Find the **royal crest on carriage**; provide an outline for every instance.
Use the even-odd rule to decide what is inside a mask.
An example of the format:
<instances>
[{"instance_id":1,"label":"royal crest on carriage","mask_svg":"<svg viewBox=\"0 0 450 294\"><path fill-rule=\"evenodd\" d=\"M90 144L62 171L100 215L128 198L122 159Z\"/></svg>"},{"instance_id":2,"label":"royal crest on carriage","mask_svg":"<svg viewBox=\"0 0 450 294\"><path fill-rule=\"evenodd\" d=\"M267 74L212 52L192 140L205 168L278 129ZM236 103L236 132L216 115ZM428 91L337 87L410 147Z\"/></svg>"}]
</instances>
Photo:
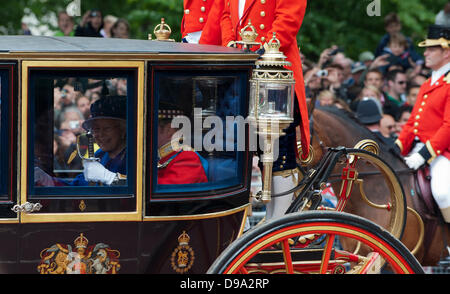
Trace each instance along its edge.
<instances>
[{"instance_id":1,"label":"royal crest on carriage","mask_svg":"<svg viewBox=\"0 0 450 294\"><path fill-rule=\"evenodd\" d=\"M55 244L49 248L42 250L40 254L41 260L40 264L36 267L40 274L116 274L120 268L118 260L120 253L119 251L111 249L108 244L100 243L89 246L89 240L81 233L74 241L74 248L69 244Z\"/></svg>"},{"instance_id":2,"label":"royal crest on carriage","mask_svg":"<svg viewBox=\"0 0 450 294\"><path fill-rule=\"evenodd\" d=\"M189 245L190 238L188 234L184 230L178 238L179 245L173 250L171 257L171 265L174 271L178 273L186 273L193 265L195 258L194 251Z\"/></svg>"}]
</instances>

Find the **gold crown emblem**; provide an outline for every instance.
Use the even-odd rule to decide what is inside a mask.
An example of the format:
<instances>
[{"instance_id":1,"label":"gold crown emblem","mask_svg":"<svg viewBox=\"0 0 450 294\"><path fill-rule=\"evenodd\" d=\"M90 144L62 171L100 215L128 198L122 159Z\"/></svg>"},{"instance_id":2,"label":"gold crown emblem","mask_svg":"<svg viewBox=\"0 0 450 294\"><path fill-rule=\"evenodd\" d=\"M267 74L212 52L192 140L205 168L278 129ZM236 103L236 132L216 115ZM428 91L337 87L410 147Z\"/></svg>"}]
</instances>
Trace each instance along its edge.
<instances>
[{"instance_id":1,"label":"gold crown emblem","mask_svg":"<svg viewBox=\"0 0 450 294\"><path fill-rule=\"evenodd\" d=\"M244 42L255 42L256 39L258 35L254 26L252 25L250 19L248 23L244 28L241 29L240 34L241 37Z\"/></svg>"},{"instance_id":2,"label":"gold crown emblem","mask_svg":"<svg viewBox=\"0 0 450 294\"><path fill-rule=\"evenodd\" d=\"M179 245L187 245L189 243L190 239L189 235L188 235L184 230L181 235L178 238Z\"/></svg>"},{"instance_id":3,"label":"gold crown emblem","mask_svg":"<svg viewBox=\"0 0 450 294\"><path fill-rule=\"evenodd\" d=\"M290 62L286 60L287 58L280 50L281 45L280 41L276 38L276 32L273 32L273 36L271 40L264 44L265 53L261 56L261 59L256 62L256 65L271 66L290 66L291 64Z\"/></svg>"},{"instance_id":4,"label":"gold crown emblem","mask_svg":"<svg viewBox=\"0 0 450 294\"><path fill-rule=\"evenodd\" d=\"M156 26L153 33L154 33L158 41L159 40L169 40L169 38L171 34L171 28L165 23L165 19L163 18L161 18L161 23Z\"/></svg>"},{"instance_id":5,"label":"gold crown emblem","mask_svg":"<svg viewBox=\"0 0 450 294\"><path fill-rule=\"evenodd\" d=\"M87 238L83 236L83 233L81 233L80 236L75 239L74 243L76 248L87 248L88 242L89 242Z\"/></svg>"}]
</instances>

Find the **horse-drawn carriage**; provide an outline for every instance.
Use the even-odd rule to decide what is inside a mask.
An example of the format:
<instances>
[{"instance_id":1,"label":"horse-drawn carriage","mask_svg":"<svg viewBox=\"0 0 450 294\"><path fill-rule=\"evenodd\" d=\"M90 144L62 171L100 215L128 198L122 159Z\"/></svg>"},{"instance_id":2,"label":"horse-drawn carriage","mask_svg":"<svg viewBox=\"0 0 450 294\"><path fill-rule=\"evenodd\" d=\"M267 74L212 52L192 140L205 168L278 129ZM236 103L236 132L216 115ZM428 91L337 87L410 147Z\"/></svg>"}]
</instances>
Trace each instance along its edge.
<instances>
[{"instance_id":1,"label":"horse-drawn carriage","mask_svg":"<svg viewBox=\"0 0 450 294\"><path fill-rule=\"evenodd\" d=\"M370 142L354 149L334 148L327 150L316 167L307 169L299 186L300 193L284 217L265 222L244 233L244 229L250 209L250 185L253 154L249 146L249 125L240 126L236 117L247 118L249 111L250 91L249 80L259 55L232 48L158 41L61 37L3 36L0 40L1 124L0 223L0 273L189 273L369 273L388 268L398 273L422 273L422 267L399 240L405 223L406 207L402 188L391 168L373 152L377 145ZM119 97L125 102L115 109L122 114L124 149L121 159L126 171L115 185L92 183L82 185L75 179L84 174L82 162L96 153L99 143L87 135L75 136L85 132L82 127L89 118L89 108L83 107L83 100L93 104L104 96ZM168 166L159 161L164 156L159 139L164 136L160 132L161 116L173 118L181 114L185 144L188 137L194 150L183 148L183 152L196 152L206 181L164 181L161 171ZM356 208L349 198L354 185L364 186L357 173L371 166L379 170L385 190L378 186L372 194L383 193L382 202L374 203L369 193L363 193L367 206L384 212L378 225L371 221L369 209L358 211L362 217L343 212L347 208ZM320 206L320 192L338 170L342 185L336 212ZM186 174L196 178L198 171L183 170L183 174L174 174L178 180ZM226 129L237 136L224 137ZM106 128L97 132L114 132Z\"/></svg>"}]
</instances>

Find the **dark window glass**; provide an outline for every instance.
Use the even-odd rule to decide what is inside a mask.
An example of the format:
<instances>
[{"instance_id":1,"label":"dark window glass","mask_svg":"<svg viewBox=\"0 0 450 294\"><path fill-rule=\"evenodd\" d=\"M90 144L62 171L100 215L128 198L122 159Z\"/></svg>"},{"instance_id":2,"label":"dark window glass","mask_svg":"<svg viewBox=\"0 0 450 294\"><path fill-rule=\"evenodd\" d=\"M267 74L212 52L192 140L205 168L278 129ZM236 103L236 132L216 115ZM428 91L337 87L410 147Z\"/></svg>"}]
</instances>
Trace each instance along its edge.
<instances>
[{"instance_id":1,"label":"dark window glass","mask_svg":"<svg viewBox=\"0 0 450 294\"><path fill-rule=\"evenodd\" d=\"M8 147L9 149L10 144L8 136L9 130L8 123L9 95L9 84L8 71L4 70L0 70L0 122L1 126L0 131L0 198L7 198L8 180L10 173L9 166L8 162L10 157Z\"/></svg>"},{"instance_id":2,"label":"dark window glass","mask_svg":"<svg viewBox=\"0 0 450 294\"><path fill-rule=\"evenodd\" d=\"M130 177L134 179L135 153L128 150L135 150L135 118L134 113L136 96L134 71L84 71L77 70L57 71L35 70L30 72L29 95L29 108L30 115L29 140L29 172L31 195L104 195L133 194L134 188Z\"/></svg>"},{"instance_id":3,"label":"dark window glass","mask_svg":"<svg viewBox=\"0 0 450 294\"><path fill-rule=\"evenodd\" d=\"M154 144L154 156L156 164L153 171L154 192L161 193L212 191L243 185L243 158L246 146L245 136L246 128L245 105L247 72L214 71L201 73L181 71L156 71L154 83L154 109L155 113Z\"/></svg>"}]
</instances>

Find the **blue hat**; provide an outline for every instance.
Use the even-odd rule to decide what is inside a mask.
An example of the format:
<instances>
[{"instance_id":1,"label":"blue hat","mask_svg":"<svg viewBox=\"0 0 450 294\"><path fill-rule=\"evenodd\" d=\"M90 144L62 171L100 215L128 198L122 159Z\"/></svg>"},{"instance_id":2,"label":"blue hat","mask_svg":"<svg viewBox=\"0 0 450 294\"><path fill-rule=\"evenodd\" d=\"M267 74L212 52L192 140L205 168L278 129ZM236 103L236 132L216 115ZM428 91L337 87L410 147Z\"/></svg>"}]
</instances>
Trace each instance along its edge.
<instances>
[{"instance_id":1,"label":"blue hat","mask_svg":"<svg viewBox=\"0 0 450 294\"><path fill-rule=\"evenodd\" d=\"M111 119L126 120L126 107L127 109L126 100L126 96L105 96L96 101L92 104L90 108L91 114L90 118L85 121L82 125L85 130L89 130L91 128L92 122L97 119Z\"/></svg>"},{"instance_id":2,"label":"blue hat","mask_svg":"<svg viewBox=\"0 0 450 294\"><path fill-rule=\"evenodd\" d=\"M360 101L357 106L356 116L361 123L367 125L378 123L381 120L382 116L379 107L376 102L369 98Z\"/></svg>"}]
</instances>

